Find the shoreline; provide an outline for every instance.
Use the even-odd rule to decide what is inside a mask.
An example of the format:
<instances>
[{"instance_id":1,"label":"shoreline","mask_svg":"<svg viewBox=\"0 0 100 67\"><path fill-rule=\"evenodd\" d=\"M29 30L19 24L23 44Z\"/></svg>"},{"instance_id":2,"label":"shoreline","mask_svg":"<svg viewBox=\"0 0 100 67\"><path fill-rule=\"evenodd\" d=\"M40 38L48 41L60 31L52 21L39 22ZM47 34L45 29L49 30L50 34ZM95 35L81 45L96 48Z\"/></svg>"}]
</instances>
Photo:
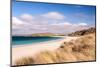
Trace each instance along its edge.
<instances>
[{"instance_id":1,"label":"shoreline","mask_svg":"<svg viewBox=\"0 0 100 67\"><path fill-rule=\"evenodd\" d=\"M78 37L72 37L66 36L62 38L57 40L48 41L40 43L34 44L24 45L13 47L12 48L12 63L13 65L15 60L16 62L16 60L21 58L24 57L29 56L33 56L37 53L41 52L42 51L49 50L47 51L52 51L58 48L60 47L58 46L61 46L64 41L69 41L73 39L76 39Z\"/></svg>"},{"instance_id":2,"label":"shoreline","mask_svg":"<svg viewBox=\"0 0 100 67\"><path fill-rule=\"evenodd\" d=\"M37 43L39 42L35 43L25 44L16 45L12 45L12 48L22 47L25 46L34 45L47 44L49 42L54 42L59 41L65 38L66 37L62 37L62 38L54 40L47 41L41 42Z\"/></svg>"}]
</instances>

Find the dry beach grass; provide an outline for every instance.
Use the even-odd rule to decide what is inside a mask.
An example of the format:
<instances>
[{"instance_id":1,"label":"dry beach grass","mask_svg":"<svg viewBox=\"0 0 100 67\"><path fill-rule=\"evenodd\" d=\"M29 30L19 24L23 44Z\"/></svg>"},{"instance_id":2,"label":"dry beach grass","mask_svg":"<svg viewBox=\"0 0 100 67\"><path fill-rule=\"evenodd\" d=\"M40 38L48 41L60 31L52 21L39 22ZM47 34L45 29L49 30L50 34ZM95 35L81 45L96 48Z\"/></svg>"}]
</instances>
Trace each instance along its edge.
<instances>
[{"instance_id":1,"label":"dry beach grass","mask_svg":"<svg viewBox=\"0 0 100 67\"><path fill-rule=\"evenodd\" d=\"M46 51L42 51L38 53L34 56L30 56L30 57L28 56L20 58L22 59L17 59L15 62L16 65L20 65L33 64L40 64L55 63L69 62L84 61L91 61L95 60L95 49L96 51L95 46L95 33L91 33L91 34L84 35L82 36L78 36L80 37L75 40L70 40L69 42L65 41L62 43L60 47L55 50L51 51L45 50ZM51 47L50 49L52 49Z\"/></svg>"}]
</instances>

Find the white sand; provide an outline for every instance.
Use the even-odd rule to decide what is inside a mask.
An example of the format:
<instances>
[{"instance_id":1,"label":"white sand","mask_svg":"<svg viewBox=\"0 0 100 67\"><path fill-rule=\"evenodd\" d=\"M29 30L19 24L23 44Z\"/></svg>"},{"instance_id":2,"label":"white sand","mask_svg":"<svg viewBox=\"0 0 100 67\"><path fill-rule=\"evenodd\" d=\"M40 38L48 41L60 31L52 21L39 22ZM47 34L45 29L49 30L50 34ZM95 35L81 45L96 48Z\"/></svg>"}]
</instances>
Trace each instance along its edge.
<instances>
[{"instance_id":1,"label":"white sand","mask_svg":"<svg viewBox=\"0 0 100 67\"><path fill-rule=\"evenodd\" d=\"M12 49L12 65L16 59L28 56L33 56L37 53L45 50L50 50L50 51L54 50L60 46L60 44L61 46L64 41L69 41L73 39L76 39L78 37L69 37L67 36L62 39L58 40L57 40L46 42L41 43L37 44L32 44L20 46L14 47Z\"/></svg>"}]
</instances>

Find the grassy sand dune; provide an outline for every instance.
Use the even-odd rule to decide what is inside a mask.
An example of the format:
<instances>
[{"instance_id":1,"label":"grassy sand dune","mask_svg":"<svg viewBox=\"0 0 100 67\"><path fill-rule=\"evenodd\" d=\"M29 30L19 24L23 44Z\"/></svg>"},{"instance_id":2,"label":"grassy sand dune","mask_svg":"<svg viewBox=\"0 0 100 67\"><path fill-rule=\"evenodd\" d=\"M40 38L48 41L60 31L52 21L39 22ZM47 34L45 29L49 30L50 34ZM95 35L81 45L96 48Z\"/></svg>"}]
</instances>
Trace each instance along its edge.
<instances>
[{"instance_id":1,"label":"grassy sand dune","mask_svg":"<svg viewBox=\"0 0 100 67\"><path fill-rule=\"evenodd\" d=\"M83 61L91 61L95 60L95 33L90 33L92 34L86 34L88 35L81 36L74 40L70 40L69 42L67 41L62 42L61 46L56 49L57 50L49 51L48 50L46 51L47 50L38 53L33 57L34 56L29 57L25 57L20 59L17 59L15 62L16 65L20 65L31 64L39 64L54 63L68 62Z\"/></svg>"}]
</instances>

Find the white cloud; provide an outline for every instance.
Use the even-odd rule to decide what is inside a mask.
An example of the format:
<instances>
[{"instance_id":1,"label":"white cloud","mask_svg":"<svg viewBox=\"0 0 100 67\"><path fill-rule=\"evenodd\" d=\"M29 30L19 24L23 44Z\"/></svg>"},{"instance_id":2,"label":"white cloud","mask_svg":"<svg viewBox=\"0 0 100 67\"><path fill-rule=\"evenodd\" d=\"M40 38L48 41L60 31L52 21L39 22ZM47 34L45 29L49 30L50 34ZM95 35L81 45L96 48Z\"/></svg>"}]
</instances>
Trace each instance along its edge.
<instances>
[{"instance_id":1,"label":"white cloud","mask_svg":"<svg viewBox=\"0 0 100 67\"><path fill-rule=\"evenodd\" d=\"M25 24L23 21L15 17L12 17L12 28L15 29L20 27L24 24Z\"/></svg>"},{"instance_id":2,"label":"white cloud","mask_svg":"<svg viewBox=\"0 0 100 67\"><path fill-rule=\"evenodd\" d=\"M32 15L28 14L23 14L19 17L23 20L29 22L33 21L34 17Z\"/></svg>"},{"instance_id":3,"label":"white cloud","mask_svg":"<svg viewBox=\"0 0 100 67\"><path fill-rule=\"evenodd\" d=\"M82 23L74 24L70 22L66 21L64 21L64 16L56 12L49 12L51 13L44 14L43 13L41 17L41 15L37 16L35 16L35 17L29 14L25 14L20 16L21 17L12 17L12 30L13 34L25 34L40 33L46 32L57 33L65 33L72 32L73 31L87 28L87 24L86 23ZM52 20L49 20L50 18ZM47 19L48 17L49 19Z\"/></svg>"},{"instance_id":4,"label":"white cloud","mask_svg":"<svg viewBox=\"0 0 100 67\"><path fill-rule=\"evenodd\" d=\"M61 23L54 23L51 25L68 25L66 26L73 25L71 23L67 22L61 22L63 23L59 22Z\"/></svg>"},{"instance_id":5,"label":"white cloud","mask_svg":"<svg viewBox=\"0 0 100 67\"><path fill-rule=\"evenodd\" d=\"M58 12L51 12L47 13L43 15L42 16L49 19L59 19L60 20L65 18L65 16Z\"/></svg>"},{"instance_id":6,"label":"white cloud","mask_svg":"<svg viewBox=\"0 0 100 67\"><path fill-rule=\"evenodd\" d=\"M15 17L12 17L13 24L19 25L20 24L24 24L24 22L19 19Z\"/></svg>"},{"instance_id":7,"label":"white cloud","mask_svg":"<svg viewBox=\"0 0 100 67\"><path fill-rule=\"evenodd\" d=\"M88 24L86 23L79 23L78 25L86 26Z\"/></svg>"}]
</instances>

